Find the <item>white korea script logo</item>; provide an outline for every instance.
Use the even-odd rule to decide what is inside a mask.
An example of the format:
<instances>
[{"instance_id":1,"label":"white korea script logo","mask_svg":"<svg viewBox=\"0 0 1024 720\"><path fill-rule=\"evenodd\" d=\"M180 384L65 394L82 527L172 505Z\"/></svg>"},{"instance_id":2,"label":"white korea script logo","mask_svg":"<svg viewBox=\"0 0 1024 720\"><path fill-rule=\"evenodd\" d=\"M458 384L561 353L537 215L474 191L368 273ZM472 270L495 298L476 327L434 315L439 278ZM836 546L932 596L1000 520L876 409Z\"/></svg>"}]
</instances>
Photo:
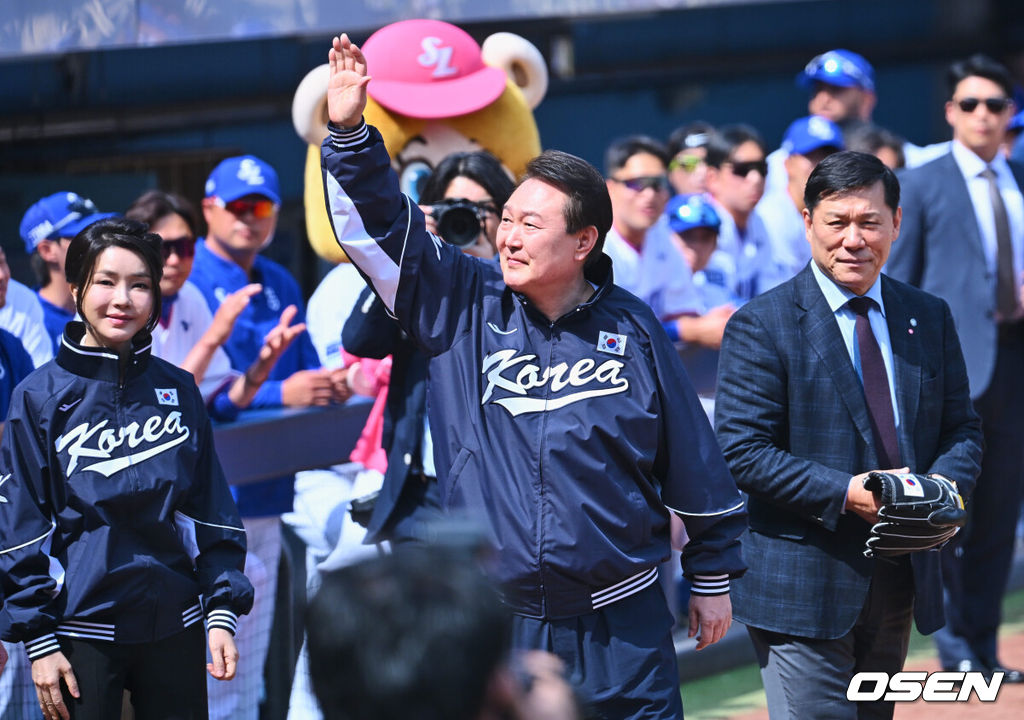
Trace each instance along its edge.
<instances>
[{"instance_id":1,"label":"white korea script logo","mask_svg":"<svg viewBox=\"0 0 1024 720\"><path fill-rule=\"evenodd\" d=\"M83 423L58 437L56 443L58 453L66 449L71 457L65 472L69 477L77 467L80 458L99 458L103 461L81 468L100 473L108 477L132 465L137 464L160 454L184 442L190 436L190 429L181 423L181 412L175 411L164 417L153 415L140 426L138 422L132 422L127 427L105 429L109 421L104 420L94 425ZM120 457L112 457L112 452L126 443L130 451ZM144 442L159 444L137 453L130 452ZM86 444L99 433L91 447ZM161 442L166 435L173 435L172 439Z\"/></svg>"},{"instance_id":2,"label":"white korea script logo","mask_svg":"<svg viewBox=\"0 0 1024 720\"><path fill-rule=\"evenodd\" d=\"M505 397L493 401L514 416L526 413L541 412L558 409L589 398L625 392L629 387L628 379L620 376L619 371L625 364L616 360L607 360L598 365L594 359L583 358L571 366L564 362L544 369L533 363L536 358L533 354L517 355L515 349L504 349L489 355L484 359L482 373L486 376L488 384L481 401L482 406L488 402L496 388L510 392L519 397ZM544 387L550 383L551 393L557 393L568 387L587 389L551 398L528 397L528 390Z\"/></svg>"}]
</instances>

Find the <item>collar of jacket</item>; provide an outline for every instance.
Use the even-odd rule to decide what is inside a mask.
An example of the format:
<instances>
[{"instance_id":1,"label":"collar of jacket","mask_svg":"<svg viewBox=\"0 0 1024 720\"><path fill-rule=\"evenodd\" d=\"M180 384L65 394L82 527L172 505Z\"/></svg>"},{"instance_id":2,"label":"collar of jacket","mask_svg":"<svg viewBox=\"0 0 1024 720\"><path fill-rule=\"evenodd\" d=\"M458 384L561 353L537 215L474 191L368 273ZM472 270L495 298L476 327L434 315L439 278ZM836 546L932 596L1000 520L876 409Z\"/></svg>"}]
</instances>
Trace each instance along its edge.
<instances>
[{"instance_id":1,"label":"collar of jacket","mask_svg":"<svg viewBox=\"0 0 1024 720\"><path fill-rule=\"evenodd\" d=\"M126 383L142 374L148 365L152 343L150 334L144 330L138 333L133 339L132 348L122 375L121 358L114 352L105 348L81 345L81 341L85 333L85 325L79 321L71 321L66 326L56 358L58 365L77 375L118 384Z\"/></svg>"},{"instance_id":2,"label":"collar of jacket","mask_svg":"<svg viewBox=\"0 0 1024 720\"><path fill-rule=\"evenodd\" d=\"M613 284L612 260L603 252L596 262L590 267L585 267L584 276L586 280L596 286L596 290L589 299L569 311L552 323L544 318L551 326L568 317L573 316L578 312L587 309L593 305L609 292ZM525 307L542 316L522 293L513 293Z\"/></svg>"}]
</instances>

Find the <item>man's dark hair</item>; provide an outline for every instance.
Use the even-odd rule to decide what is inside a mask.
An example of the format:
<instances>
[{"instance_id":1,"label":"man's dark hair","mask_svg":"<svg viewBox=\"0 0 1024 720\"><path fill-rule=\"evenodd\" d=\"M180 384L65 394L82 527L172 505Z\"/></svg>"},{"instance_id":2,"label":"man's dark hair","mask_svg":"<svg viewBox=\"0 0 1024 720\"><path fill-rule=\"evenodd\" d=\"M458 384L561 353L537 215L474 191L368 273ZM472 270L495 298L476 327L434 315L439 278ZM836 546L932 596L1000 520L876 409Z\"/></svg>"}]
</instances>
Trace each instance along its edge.
<instances>
[{"instance_id":1,"label":"man's dark hair","mask_svg":"<svg viewBox=\"0 0 1024 720\"><path fill-rule=\"evenodd\" d=\"M678 128L672 132L668 139L667 148L670 158L675 157L682 150L698 147L706 147L714 130L714 126L704 121L694 121Z\"/></svg>"},{"instance_id":2,"label":"man's dark hair","mask_svg":"<svg viewBox=\"0 0 1024 720\"><path fill-rule=\"evenodd\" d=\"M173 215L178 215L186 224L193 237L198 236L198 217L193 205L183 196L158 190L149 190L135 200L125 213L125 217L145 223L151 227L164 218Z\"/></svg>"},{"instance_id":3,"label":"man's dark hair","mask_svg":"<svg viewBox=\"0 0 1024 720\"><path fill-rule=\"evenodd\" d=\"M392 554L376 557L324 575L322 586L310 603L306 616L310 670L314 689L326 720L472 720L482 709L488 684L497 668L507 660L511 644L511 618L489 582L485 580L468 553L439 546L421 547L402 546Z\"/></svg>"},{"instance_id":4,"label":"man's dark hair","mask_svg":"<svg viewBox=\"0 0 1024 720\"><path fill-rule=\"evenodd\" d=\"M899 205L900 195L900 187L895 173L891 170L875 156L867 153L852 151L842 151L833 154L822 160L810 174L804 191L804 203L811 214L821 201L837 195L841 195L860 189L873 187L876 183L881 182L883 186L885 204L895 213Z\"/></svg>"},{"instance_id":5,"label":"man's dark hair","mask_svg":"<svg viewBox=\"0 0 1024 720\"><path fill-rule=\"evenodd\" d=\"M904 140L894 133L887 129L873 124L864 124L849 132L845 138L846 150L876 154L881 148L889 148L894 152L897 158L897 168L905 167L905 155L903 150Z\"/></svg>"},{"instance_id":6,"label":"man's dark hair","mask_svg":"<svg viewBox=\"0 0 1024 720\"><path fill-rule=\"evenodd\" d=\"M739 123L724 126L712 134L708 141L706 162L710 167L721 168L723 163L730 162L733 154L738 147L748 142L754 142L761 149L762 153L766 153L764 141L758 132L750 125Z\"/></svg>"},{"instance_id":7,"label":"man's dark hair","mask_svg":"<svg viewBox=\"0 0 1024 720\"><path fill-rule=\"evenodd\" d=\"M640 154L650 154L659 159L667 169L670 157L666 148L660 141L645 135L632 135L614 140L607 148L605 154L605 174L608 178L615 172L620 169L634 156Z\"/></svg>"},{"instance_id":8,"label":"man's dark hair","mask_svg":"<svg viewBox=\"0 0 1024 720\"><path fill-rule=\"evenodd\" d=\"M428 178L423 187L419 200L420 204L429 205L441 202L449 185L456 177L465 177L477 183L487 191L500 211L514 189L514 183L497 158L485 151L452 153L441 161Z\"/></svg>"},{"instance_id":9,"label":"man's dark hair","mask_svg":"<svg viewBox=\"0 0 1024 720\"><path fill-rule=\"evenodd\" d=\"M601 256L606 235L612 224L612 207L605 180L595 167L581 158L557 150L546 150L530 161L519 184L533 178L551 185L561 191L567 196L562 210L567 233L576 233L591 225L595 226L598 232L597 241L586 259L585 267L591 267Z\"/></svg>"},{"instance_id":10,"label":"man's dark hair","mask_svg":"<svg viewBox=\"0 0 1024 720\"><path fill-rule=\"evenodd\" d=\"M160 288L163 266L161 250L162 240L159 236L149 232L146 224L128 218L109 218L92 223L76 235L69 245L65 260L65 277L68 283L77 288L76 309L80 317L85 321L87 316L82 307L83 300L92 282L96 263L102 252L111 247L119 247L133 252L143 261L150 279L153 299L153 307L144 332L151 333L161 317L162 299Z\"/></svg>"},{"instance_id":11,"label":"man's dark hair","mask_svg":"<svg viewBox=\"0 0 1024 720\"><path fill-rule=\"evenodd\" d=\"M1013 81L1007 68L997 61L987 55L979 53L966 59L955 62L949 67L947 74L947 80L950 98L954 95L958 84L965 79L973 76L987 79L999 85L1006 97L1013 98Z\"/></svg>"}]
</instances>

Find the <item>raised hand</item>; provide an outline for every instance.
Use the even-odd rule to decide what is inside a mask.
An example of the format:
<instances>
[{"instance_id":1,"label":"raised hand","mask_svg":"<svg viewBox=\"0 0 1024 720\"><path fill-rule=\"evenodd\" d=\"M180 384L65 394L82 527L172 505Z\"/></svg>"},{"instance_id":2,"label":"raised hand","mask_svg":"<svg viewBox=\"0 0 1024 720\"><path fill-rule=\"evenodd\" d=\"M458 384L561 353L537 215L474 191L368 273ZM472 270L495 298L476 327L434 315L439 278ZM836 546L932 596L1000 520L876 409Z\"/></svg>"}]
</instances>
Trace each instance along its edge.
<instances>
[{"instance_id":1,"label":"raised hand","mask_svg":"<svg viewBox=\"0 0 1024 720\"><path fill-rule=\"evenodd\" d=\"M367 74L366 61L360 49L348 39L347 33L333 38L332 47L329 53L329 65L330 71L327 98L328 114L330 121L341 127L353 127L359 124L367 102L366 87L371 78Z\"/></svg>"},{"instance_id":2,"label":"raised hand","mask_svg":"<svg viewBox=\"0 0 1024 720\"><path fill-rule=\"evenodd\" d=\"M259 389L269 376L276 362L292 343L306 328L306 323L291 324L297 313L297 306L289 305L282 313L277 324L265 337L257 358L249 367L244 374L233 383L228 393L229 398L236 407L243 408L249 406Z\"/></svg>"},{"instance_id":3,"label":"raised hand","mask_svg":"<svg viewBox=\"0 0 1024 720\"><path fill-rule=\"evenodd\" d=\"M208 339L215 345L219 347L227 341L233 330L235 322L241 313L249 304L251 298L262 291L262 284L254 283L245 286L225 297L214 315L212 322L203 339Z\"/></svg>"},{"instance_id":4,"label":"raised hand","mask_svg":"<svg viewBox=\"0 0 1024 720\"><path fill-rule=\"evenodd\" d=\"M263 345L260 350L257 362L259 366L256 371L262 373L262 379L266 377L279 357L306 328L306 323L291 324L297 313L297 306L289 305L282 313L276 326L265 336Z\"/></svg>"}]
</instances>

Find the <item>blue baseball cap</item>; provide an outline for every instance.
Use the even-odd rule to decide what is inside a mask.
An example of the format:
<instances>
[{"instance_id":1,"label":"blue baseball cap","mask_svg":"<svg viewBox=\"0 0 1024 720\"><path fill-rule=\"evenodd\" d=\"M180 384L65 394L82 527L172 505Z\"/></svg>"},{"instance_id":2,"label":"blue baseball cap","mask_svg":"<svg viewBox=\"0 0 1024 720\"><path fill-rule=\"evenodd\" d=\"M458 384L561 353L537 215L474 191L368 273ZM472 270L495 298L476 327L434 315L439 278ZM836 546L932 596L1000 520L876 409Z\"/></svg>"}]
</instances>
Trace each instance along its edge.
<instances>
[{"instance_id":1,"label":"blue baseball cap","mask_svg":"<svg viewBox=\"0 0 1024 720\"><path fill-rule=\"evenodd\" d=\"M212 170L205 184L205 197L218 197L227 203L252 194L261 195L280 205L280 193L278 177L276 171L264 161L252 155L245 155L225 159Z\"/></svg>"},{"instance_id":2,"label":"blue baseball cap","mask_svg":"<svg viewBox=\"0 0 1024 720\"><path fill-rule=\"evenodd\" d=\"M874 70L868 61L860 55L849 50L834 49L814 57L797 77L796 81L798 86L810 90L816 81L839 87L854 87L873 92L875 88L874 79Z\"/></svg>"},{"instance_id":3,"label":"blue baseball cap","mask_svg":"<svg viewBox=\"0 0 1024 720\"><path fill-rule=\"evenodd\" d=\"M701 194L681 194L673 197L666 206L666 213L671 231L681 234L688 230L696 228L708 228L717 230L721 223L719 216L707 197Z\"/></svg>"},{"instance_id":4,"label":"blue baseball cap","mask_svg":"<svg viewBox=\"0 0 1024 720\"><path fill-rule=\"evenodd\" d=\"M116 213L101 213L91 199L82 197L74 192L62 191L43 198L28 208L21 222L19 232L25 244L27 253L31 254L41 240L57 240L61 238L72 238L85 228L98 220L116 216Z\"/></svg>"},{"instance_id":5,"label":"blue baseball cap","mask_svg":"<svg viewBox=\"0 0 1024 720\"><path fill-rule=\"evenodd\" d=\"M812 115L797 119L786 129L781 148L789 154L804 155L823 147L832 147L843 151L845 147L841 129L837 124L821 116Z\"/></svg>"}]
</instances>

